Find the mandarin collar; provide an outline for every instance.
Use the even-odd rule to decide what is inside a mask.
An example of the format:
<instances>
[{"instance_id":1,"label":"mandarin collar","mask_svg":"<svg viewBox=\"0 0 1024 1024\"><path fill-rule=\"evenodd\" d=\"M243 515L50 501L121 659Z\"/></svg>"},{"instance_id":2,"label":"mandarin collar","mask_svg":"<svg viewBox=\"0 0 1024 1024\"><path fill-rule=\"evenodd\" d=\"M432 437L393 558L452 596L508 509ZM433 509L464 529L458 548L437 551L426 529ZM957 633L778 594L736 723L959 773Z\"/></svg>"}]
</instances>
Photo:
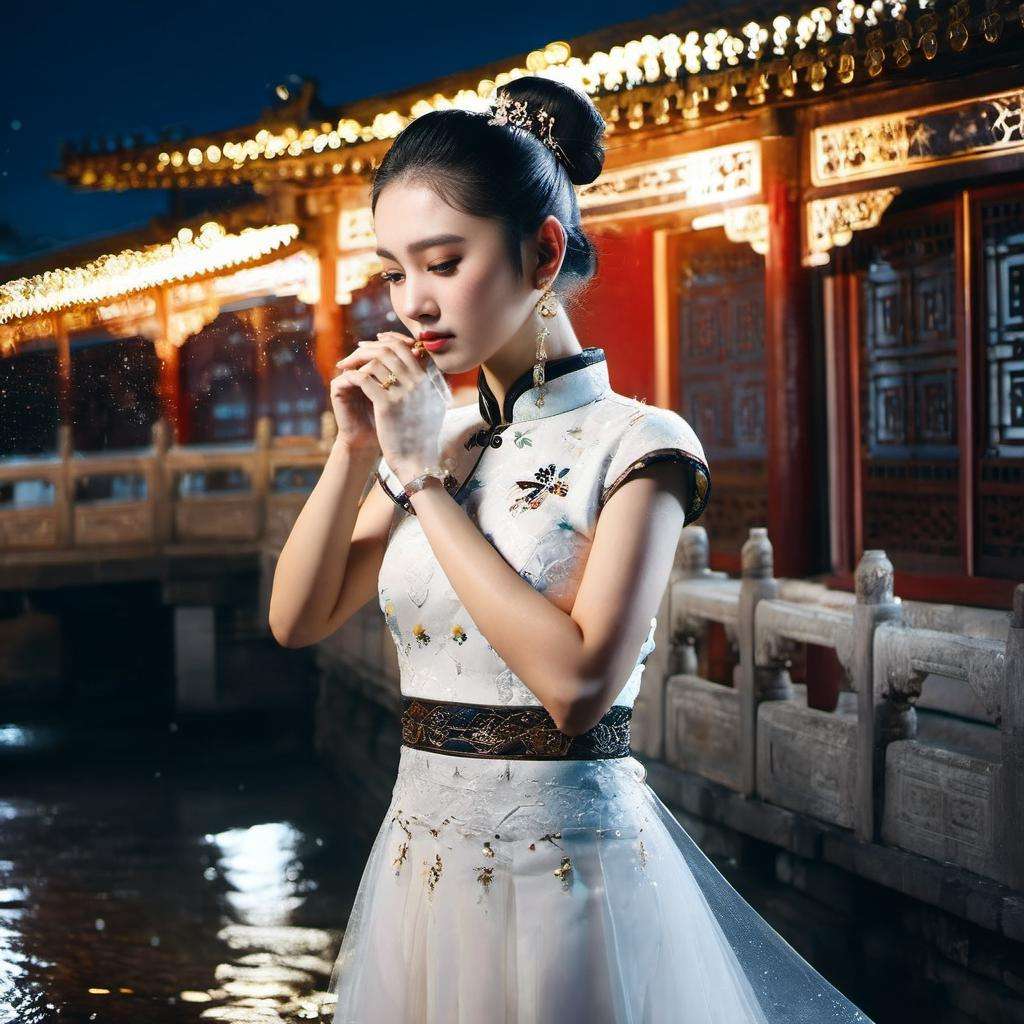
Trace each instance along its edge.
<instances>
[{"instance_id":1,"label":"mandarin collar","mask_svg":"<svg viewBox=\"0 0 1024 1024\"><path fill-rule=\"evenodd\" d=\"M506 392L502 409L487 383L482 368L479 368L477 381L479 410L484 420L492 429L502 424L543 418L571 410L594 401L610 390L608 370L604 349L598 347L588 347L570 355L547 360L545 366L545 380L546 392L543 405L537 408L536 401L541 389L533 385L533 366L516 378Z\"/></svg>"}]
</instances>

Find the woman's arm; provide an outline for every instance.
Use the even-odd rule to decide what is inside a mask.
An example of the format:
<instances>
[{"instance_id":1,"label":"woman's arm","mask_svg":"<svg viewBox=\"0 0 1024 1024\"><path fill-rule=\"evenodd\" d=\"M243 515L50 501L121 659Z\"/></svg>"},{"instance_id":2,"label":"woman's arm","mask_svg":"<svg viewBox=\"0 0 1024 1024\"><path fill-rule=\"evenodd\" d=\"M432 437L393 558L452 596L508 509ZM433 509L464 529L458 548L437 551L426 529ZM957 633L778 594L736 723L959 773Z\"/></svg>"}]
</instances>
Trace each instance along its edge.
<instances>
[{"instance_id":1,"label":"woman's arm","mask_svg":"<svg viewBox=\"0 0 1024 1024\"><path fill-rule=\"evenodd\" d=\"M371 449L352 451L335 441L319 479L305 503L279 555L275 570L269 609L269 626L276 640L285 647L301 647L314 643L333 632L374 595L394 505L376 484L360 507L359 499L380 454Z\"/></svg>"},{"instance_id":2,"label":"woman's arm","mask_svg":"<svg viewBox=\"0 0 1024 1024\"><path fill-rule=\"evenodd\" d=\"M491 545L436 478L409 497L436 558L470 616L496 652L548 710L559 729L572 736L586 731L599 721L629 677L667 586L684 520L686 486L676 467L660 462L643 470L613 492L601 511L585 570L571 613L563 612L519 575Z\"/></svg>"}]
</instances>

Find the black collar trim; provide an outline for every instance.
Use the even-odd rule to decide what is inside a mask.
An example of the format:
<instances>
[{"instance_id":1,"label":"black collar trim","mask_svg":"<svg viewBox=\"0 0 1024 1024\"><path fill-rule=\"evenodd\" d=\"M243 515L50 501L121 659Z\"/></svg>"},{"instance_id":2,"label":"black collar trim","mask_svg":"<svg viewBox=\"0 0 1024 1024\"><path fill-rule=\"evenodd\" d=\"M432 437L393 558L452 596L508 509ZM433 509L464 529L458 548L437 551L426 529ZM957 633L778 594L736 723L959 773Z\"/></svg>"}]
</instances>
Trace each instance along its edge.
<instances>
[{"instance_id":1,"label":"black collar trim","mask_svg":"<svg viewBox=\"0 0 1024 1024\"><path fill-rule=\"evenodd\" d=\"M505 394L503 410L499 409L497 400L487 383L481 366L478 370L477 384L478 390L478 404L481 415L491 428L511 422L515 403L519 397L534 387L532 366L515 379ZM568 356L547 360L545 366L545 380L550 381L571 372L602 361L606 358L604 350L599 347L588 347Z\"/></svg>"}]
</instances>

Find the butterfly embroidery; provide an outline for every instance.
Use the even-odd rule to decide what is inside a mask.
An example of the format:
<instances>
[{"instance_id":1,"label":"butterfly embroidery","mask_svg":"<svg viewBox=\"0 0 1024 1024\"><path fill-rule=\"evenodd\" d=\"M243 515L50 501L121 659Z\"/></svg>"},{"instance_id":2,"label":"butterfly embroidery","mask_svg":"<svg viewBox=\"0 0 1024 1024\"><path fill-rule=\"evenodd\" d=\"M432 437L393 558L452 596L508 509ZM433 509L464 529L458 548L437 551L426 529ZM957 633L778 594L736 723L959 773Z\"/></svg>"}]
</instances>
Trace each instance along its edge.
<instances>
[{"instance_id":1,"label":"butterfly embroidery","mask_svg":"<svg viewBox=\"0 0 1024 1024\"><path fill-rule=\"evenodd\" d=\"M534 474L535 480L517 481L514 485L525 492L514 499L509 509L510 513L517 514L528 509L537 509L549 494L565 497L568 493L568 486L561 480L569 471L571 467L563 467L556 475L554 463L539 468Z\"/></svg>"}]
</instances>

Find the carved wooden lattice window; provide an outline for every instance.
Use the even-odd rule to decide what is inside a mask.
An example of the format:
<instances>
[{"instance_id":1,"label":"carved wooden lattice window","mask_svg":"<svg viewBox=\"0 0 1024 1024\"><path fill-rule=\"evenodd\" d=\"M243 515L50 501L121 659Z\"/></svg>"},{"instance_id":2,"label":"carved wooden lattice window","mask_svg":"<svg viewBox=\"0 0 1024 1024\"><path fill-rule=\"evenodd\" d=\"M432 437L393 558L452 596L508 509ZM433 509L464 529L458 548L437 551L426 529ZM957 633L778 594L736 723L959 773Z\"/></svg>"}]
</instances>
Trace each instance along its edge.
<instances>
[{"instance_id":1,"label":"carved wooden lattice window","mask_svg":"<svg viewBox=\"0 0 1024 1024\"><path fill-rule=\"evenodd\" d=\"M313 320L313 308L295 298L281 298L265 308L261 330L266 346L267 370L267 408L260 411L272 418L274 434L278 436L320 436L320 415L326 406L327 394L315 363Z\"/></svg>"},{"instance_id":2,"label":"carved wooden lattice window","mask_svg":"<svg viewBox=\"0 0 1024 1024\"><path fill-rule=\"evenodd\" d=\"M152 441L152 425L160 415L158 391L158 360L152 340L144 337L115 338L100 329L73 335L70 340L71 371L72 436L75 451L90 452L147 447Z\"/></svg>"},{"instance_id":3,"label":"carved wooden lattice window","mask_svg":"<svg viewBox=\"0 0 1024 1024\"><path fill-rule=\"evenodd\" d=\"M739 549L747 538L749 527L767 523L766 436L764 327L764 258L744 245L738 245L709 230L677 238L673 260L675 268L675 296L678 321L678 368L680 411L700 437L712 471L713 498L701 520L721 550Z\"/></svg>"},{"instance_id":4,"label":"carved wooden lattice window","mask_svg":"<svg viewBox=\"0 0 1024 1024\"><path fill-rule=\"evenodd\" d=\"M256 380L256 334L243 311L223 312L200 332L189 339L183 347L181 359L183 390L189 406L191 425L188 443L213 443L251 440L254 436Z\"/></svg>"},{"instance_id":5,"label":"carved wooden lattice window","mask_svg":"<svg viewBox=\"0 0 1024 1024\"><path fill-rule=\"evenodd\" d=\"M56 344L52 338L31 340L19 346L15 355L0 357L0 457L34 455L55 451L57 446L59 416L58 405L58 389L59 375Z\"/></svg>"},{"instance_id":6,"label":"carved wooden lattice window","mask_svg":"<svg viewBox=\"0 0 1024 1024\"><path fill-rule=\"evenodd\" d=\"M1005 198L1007 190L998 199L982 198L973 205L981 236L979 281L981 288L978 317L981 413L979 428L979 454L977 480L976 567L978 575L1019 579L1024 573L1024 197Z\"/></svg>"},{"instance_id":7,"label":"carved wooden lattice window","mask_svg":"<svg viewBox=\"0 0 1024 1024\"><path fill-rule=\"evenodd\" d=\"M958 337L956 317L956 234L953 207L949 205L890 219L880 228L861 236L855 249L860 295L859 393L862 548L884 549L898 571L956 574L961 569L959 488L958 389Z\"/></svg>"},{"instance_id":8,"label":"carved wooden lattice window","mask_svg":"<svg viewBox=\"0 0 1024 1024\"><path fill-rule=\"evenodd\" d=\"M1024 569L1024 316L1024 186L990 185L921 207L887 214L880 227L861 233L837 261L853 270L857 313L853 323L859 420L858 453L860 550L884 549L913 597L1005 601L1000 581L1019 579ZM973 578L979 582L965 593L962 581Z\"/></svg>"}]
</instances>

